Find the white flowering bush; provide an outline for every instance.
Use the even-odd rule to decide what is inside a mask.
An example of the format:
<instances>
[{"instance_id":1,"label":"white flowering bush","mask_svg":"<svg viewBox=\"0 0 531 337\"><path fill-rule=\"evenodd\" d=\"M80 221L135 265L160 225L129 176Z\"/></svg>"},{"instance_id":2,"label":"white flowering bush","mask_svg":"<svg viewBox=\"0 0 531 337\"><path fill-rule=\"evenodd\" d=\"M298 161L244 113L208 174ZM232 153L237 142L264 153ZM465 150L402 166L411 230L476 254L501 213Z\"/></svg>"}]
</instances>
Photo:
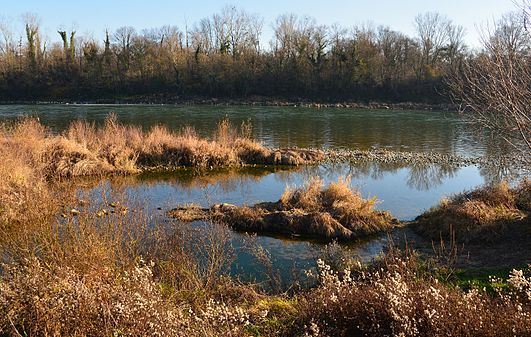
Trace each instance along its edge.
<instances>
[{"instance_id":1,"label":"white flowering bush","mask_svg":"<svg viewBox=\"0 0 531 337\"><path fill-rule=\"evenodd\" d=\"M512 289L514 293L518 296L520 296L522 301L527 301L529 305L531 301L531 276L526 276L523 270L519 270L513 269L510 274L508 282ZM531 265L529 265L527 270L531 271Z\"/></svg>"},{"instance_id":2,"label":"white flowering bush","mask_svg":"<svg viewBox=\"0 0 531 337\"><path fill-rule=\"evenodd\" d=\"M229 332L234 336L239 335L248 323L249 316L242 308L229 306L219 301L209 300L203 310L195 312L188 306L169 301L161 294L160 285L153 279L152 270L153 264L146 264L141 261L130 269L119 273L114 270L108 269L95 275L82 275L71 268L50 268L34 257L21 265L2 266L4 278L0 280L0 334L12 335L97 336L210 336Z\"/></svg>"},{"instance_id":3,"label":"white flowering bush","mask_svg":"<svg viewBox=\"0 0 531 337\"><path fill-rule=\"evenodd\" d=\"M475 289L466 292L457 288L452 289L439 283L433 277L419 274L417 263L413 257L389 254L385 262L369 268L360 265L339 272L335 271L321 260L318 261L318 272L316 276L319 283L317 288L307 293L301 305L298 324L307 336L351 336L360 335L383 336L484 336L488 335L511 336L531 335L531 312L530 289L531 279L525 276L525 271L513 270L508 281L511 290L507 292L500 291L497 297Z\"/></svg>"}]
</instances>

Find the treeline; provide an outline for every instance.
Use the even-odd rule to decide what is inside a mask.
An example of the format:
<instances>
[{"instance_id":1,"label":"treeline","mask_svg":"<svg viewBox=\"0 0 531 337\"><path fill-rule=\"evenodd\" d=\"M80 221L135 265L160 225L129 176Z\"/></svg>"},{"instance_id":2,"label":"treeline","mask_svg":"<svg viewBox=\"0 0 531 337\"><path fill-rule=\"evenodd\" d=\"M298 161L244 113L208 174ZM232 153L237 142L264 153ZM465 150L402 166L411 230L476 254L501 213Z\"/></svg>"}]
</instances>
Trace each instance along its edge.
<instances>
[{"instance_id":1,"label":"treeline","mask_svg":"<svg viewBox=\"0 0 531 337\"><path fill-rule=\"evenodd\" d=\"M281 15L273 25L274 35L268 46L261 45L264 19L230 6L182 31L174 25L138 32L132 27L122 27L113 32L106 32L103 42L87 36L79 36L76 31L58 30L62 43L50 43L43 40L39 21L35 16L25 15L24 20L24 35L16 37L6 24L0 25L0 100L75 100L160 95L183 99L194 97L243 98L257 96L284 99L298 99L327 101L350 100L360 101L377 100L394 102L403 101L438 103L446 99L440 94L444 89L443 80L448 73L456 70L461 60L469 56L463 40L464 30L445 17L436 13L419 14L415 19L416 36L411 37L386 27L359 26L348 29L335 25L331 26L319 25L315 19L293 15Z\"/></svg>"}]
</instances>

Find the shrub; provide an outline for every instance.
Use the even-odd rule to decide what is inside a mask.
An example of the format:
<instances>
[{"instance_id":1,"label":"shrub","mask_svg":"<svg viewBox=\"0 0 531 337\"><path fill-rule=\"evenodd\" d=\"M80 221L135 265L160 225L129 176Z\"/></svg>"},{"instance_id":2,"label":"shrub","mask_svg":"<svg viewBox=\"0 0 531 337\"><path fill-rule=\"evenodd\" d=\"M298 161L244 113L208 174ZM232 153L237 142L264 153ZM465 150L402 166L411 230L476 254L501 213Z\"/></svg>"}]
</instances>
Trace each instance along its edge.
<instances>
[{"instance_id":1,"label":"shrub","mask_svg":"<svg viewBox=\"0 0 531 337\"><path fill-rule=\"evenodd\" d=\"M523 271L514 271L509 281L513 288L511 292L495 297L477 290L467 292L441 284L429 274L421 273L416 258L395 251L386 255L382 263L370 267L359 265L353 269L348 268L340 272L333 270L322 261L318 262L318 274L319 286L309 291L301 297L298 317L294 328L289 335L301 335L297 330L304 329L307 336L485 336L527 335L531 333L531 304L528 291L531 278L524 276Z\"/></svg>"}]
</instances>

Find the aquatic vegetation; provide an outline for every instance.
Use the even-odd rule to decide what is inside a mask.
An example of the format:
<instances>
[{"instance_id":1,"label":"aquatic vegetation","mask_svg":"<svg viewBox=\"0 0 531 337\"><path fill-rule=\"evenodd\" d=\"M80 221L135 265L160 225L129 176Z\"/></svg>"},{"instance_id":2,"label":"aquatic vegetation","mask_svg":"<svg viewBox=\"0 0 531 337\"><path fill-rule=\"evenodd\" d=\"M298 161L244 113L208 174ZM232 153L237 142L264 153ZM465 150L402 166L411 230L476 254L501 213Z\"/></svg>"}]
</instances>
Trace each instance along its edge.
<instances>
[{"instance_id":1,"label":"aquatic vegetation","mask_svg":"<svg viewBox=\"0 0 531 337\"><path fill-rule=\"evenodd\" d=\"M235 230L266 233L274 233L314 237L324 239L351 239L365 236L392 229L400 223L388 213L375 210L376 198L364 199L359 192L350 189L348 179L340 179L336 182L330 184L325 188L322 180L314 178L303 187L292 190L287 188L278 202L270 203L261 203L251 206L238 207L230 204L215 205L205 210L196 205L188 206L181 206L169 212L169 215L184 222L199 220L211 220L216 222L225 223Z\"/></svg>"},{"instance_id":2,"label":"aquatic vegetation","mask_svg":"<svg viewBox=\"0 0 531 337\"><path fill-rule=\"evenodd\" d=\"M529 221L529 215L531 211L531 180L523 179L518 186L511 187L505 182L490 186L486 186L470 191L459 194L443 200L436 206L419 216L416 220L415 229L421 233L433 238L448 237L453 230L458 240L468 241L479 240L495 240L510 232L515 231L521 236L529 236L531 228Z\"/></svg>"}]
</instances>

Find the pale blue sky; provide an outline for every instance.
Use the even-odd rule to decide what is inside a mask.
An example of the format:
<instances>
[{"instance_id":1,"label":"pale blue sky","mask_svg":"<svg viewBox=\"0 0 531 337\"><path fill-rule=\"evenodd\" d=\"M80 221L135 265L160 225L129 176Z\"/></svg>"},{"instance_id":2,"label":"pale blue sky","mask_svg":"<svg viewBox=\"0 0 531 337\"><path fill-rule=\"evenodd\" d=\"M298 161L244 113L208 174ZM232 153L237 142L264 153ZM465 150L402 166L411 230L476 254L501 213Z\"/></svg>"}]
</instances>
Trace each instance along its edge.
<instances>
[{"instance_id":1,"label":"pale blue sky","mask_svg":"<svg viewBox=\"0 0 531 337\"><path fill-rule=\"evenodd\" d=\"M21 32L21 14L28 12L35 13L40 17L45 35L53 41L59 40L56 30L60 27L70 29L73 25L80 34L90 33L95 37L100 38L106 28L113 30L121 26L130 25L138 30L170 24L184 28L186 20L190 26L202 18L217 12L226 4L231 4L264 17L263 42L268 43L272 33L271 25L279 14L293 13L315 17L320 24L329 24L338 23L345 27L370 22L376 25L387 25L410 36L414 35L413 20L419 12L436 11L446 15L456 23L465 27L467 32L466 40L468 44L477 45L478 36L477 27L483 23L490 21L515 8L512 0L335 0L265 0L259 1L243 0L225 1L203 0L188 1L168 0L92 0L88 1L62 0L1 0L0 16L8 19Z\"/></svg>"}]
</instances>

